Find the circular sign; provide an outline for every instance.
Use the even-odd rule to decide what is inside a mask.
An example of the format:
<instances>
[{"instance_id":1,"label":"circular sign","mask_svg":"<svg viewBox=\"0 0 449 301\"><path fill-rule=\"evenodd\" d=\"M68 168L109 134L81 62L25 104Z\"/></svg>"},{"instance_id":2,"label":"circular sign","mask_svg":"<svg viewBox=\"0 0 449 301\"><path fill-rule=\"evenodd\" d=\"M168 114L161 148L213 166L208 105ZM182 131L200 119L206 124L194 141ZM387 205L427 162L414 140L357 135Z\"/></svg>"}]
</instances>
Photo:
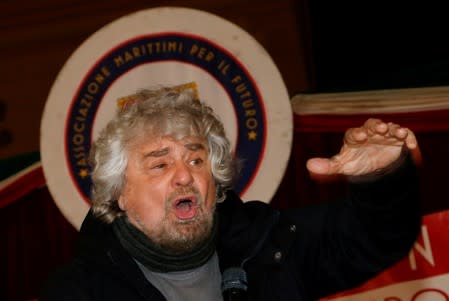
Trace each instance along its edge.
<instances>
[{"instance_id":1,"label":"circular sign","mask_svg":"<svg viewBox=\"0 0 449 301\"><path fill-rule=\"evenodd\" d=\"M41 124L41 160L48 187L57 205L65 217L78 229L90 206L91 179L89 175L88 156L91 144L100 131L113 116L117 108L117 100L135 93L140 89L161 86L193 85L200 99L212 107L221 119L237 156L243 160L243 169L234 188L244 201L255 199L269 202L282 179L290 155L293 129L292 112L287 90L279 72L269 55L257 41L239 27L217 16L198 10L174 7L160 7L136 12L116 20L97 31L76 49L60 71L50 91L45 107Z\"/></svg>"}]
</instances>

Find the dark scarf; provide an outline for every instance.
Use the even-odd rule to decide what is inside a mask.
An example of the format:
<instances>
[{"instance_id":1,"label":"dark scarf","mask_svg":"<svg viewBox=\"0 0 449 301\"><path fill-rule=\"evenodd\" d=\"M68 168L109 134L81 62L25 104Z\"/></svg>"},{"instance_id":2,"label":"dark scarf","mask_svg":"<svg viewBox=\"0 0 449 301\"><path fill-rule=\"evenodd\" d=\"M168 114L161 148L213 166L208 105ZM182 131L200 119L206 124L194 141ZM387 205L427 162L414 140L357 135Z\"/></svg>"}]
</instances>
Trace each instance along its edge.
<instances>
[{"instance_id":1,"label":"dark scarf","mask_svg":"<svg viewBox=\"0 0 449 301\"><path fill-rule=\"evenodd\" d=\"M215 216L211 235L203 243L193 250L184 254L176 254L170 253L153 243L144 233L129 222L125 215L116 219L112 225L115 235L121 244L130 254L134 258L149 269L156 272L168 272L181 271L195 268L200 266L207 262L214 253L216 245L217 223L217 216Z\"/></svg>"}]
</instances>

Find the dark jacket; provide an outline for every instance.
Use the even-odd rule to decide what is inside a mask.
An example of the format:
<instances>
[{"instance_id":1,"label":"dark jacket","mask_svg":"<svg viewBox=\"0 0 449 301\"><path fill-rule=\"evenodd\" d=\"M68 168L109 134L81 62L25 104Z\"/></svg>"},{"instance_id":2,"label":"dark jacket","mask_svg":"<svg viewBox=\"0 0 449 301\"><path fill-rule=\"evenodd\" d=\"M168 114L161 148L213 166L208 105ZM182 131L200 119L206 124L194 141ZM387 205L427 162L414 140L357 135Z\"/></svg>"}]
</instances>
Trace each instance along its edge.
<instances>
[{"instance_id":1,"label":"dark jacket","mask_svg":"<svg viewBox=\"0 0 449 301\"><path fill-rule=\"evenodd\" d=\"M230 266L243 266L248 275L248 292L251 300L291 300L310 301L363 283L407 254L417 236L420 223L417 184L414 166L408 159L406 164L383 176L364 177L351 183L349 198L342 202L331 202L323 205L301 209L275 210L269 205L257 201L242 203L238 197L231 192L225 201L217 206L219 222L219 235L217 249L222 271ZM165 300L161 293L148 282L133 259L121 246L112 232L110 226L99 221L89 213L82 225L79 243L73 261L60 269L49 280L39 300L77 300L107 301L120 300Z\"/></svg>"}]
</instances>

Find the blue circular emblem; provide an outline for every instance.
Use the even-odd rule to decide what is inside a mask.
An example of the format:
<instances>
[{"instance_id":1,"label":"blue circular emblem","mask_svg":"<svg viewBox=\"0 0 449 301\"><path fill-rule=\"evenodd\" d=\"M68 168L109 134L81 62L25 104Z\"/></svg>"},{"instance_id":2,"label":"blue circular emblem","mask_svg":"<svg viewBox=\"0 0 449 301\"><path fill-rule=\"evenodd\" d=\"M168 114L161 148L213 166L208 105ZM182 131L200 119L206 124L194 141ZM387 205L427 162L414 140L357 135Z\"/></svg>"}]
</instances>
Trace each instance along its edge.
<instances>
[{"instance_id":1,"label":"blue circular emblem","mask_svg":"<svg viewBox=\"0 0 449 301\"><path fill-rule=\"evenodd\" d=\"M243 169L235 185L234 190L242 195L251 183L257 171L264 154L266 139L266 117L265 110L261 96L254 81L249 73L237 59L229 52L208 40L202 37L180 33L147 34L127 41L110 51L99 60L86 75L72 101L65 127L65 149L67 162L74 184L85 200L89 203L91 187L91 180L89 175L88 156L92 140L93 126L99 106L106 92L115 81L130 70L141 65L167 61L174 61L197 66L209 74L219 83L229 96L236 115L237 129L236 154L244 163Z\"/></svg>"}]
</instances>

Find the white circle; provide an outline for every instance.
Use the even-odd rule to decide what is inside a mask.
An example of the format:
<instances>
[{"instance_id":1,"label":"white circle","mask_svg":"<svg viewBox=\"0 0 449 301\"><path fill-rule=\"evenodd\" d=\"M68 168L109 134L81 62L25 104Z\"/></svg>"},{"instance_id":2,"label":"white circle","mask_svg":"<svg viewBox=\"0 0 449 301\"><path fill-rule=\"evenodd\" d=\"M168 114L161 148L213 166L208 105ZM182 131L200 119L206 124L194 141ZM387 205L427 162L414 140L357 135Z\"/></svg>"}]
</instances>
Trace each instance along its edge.
<instances>
[{"instance_id":1,"label":"white circle","mask_svg":"<svg viewBox=\"0 0 449 301\"><path fill-rule=\"evenodd\" d=\"M67 122L74 104L73 103L83 81L95 65L112 50L129 41L150 35L181 34L193 37L198 37L218 47L233 57L254 83L263 103L265 128L265 148L251 182L241 194L243 201L255 199L269 202L275 193L283 177L291 151L293 124L292 111L287 91L279 71L267 52L257 41L241 28L222 18L206 12L188 8L170 7L160 7L140 11L120 18L98 30L80 45L69 58L59 73L51 89L45 106L41 124L41 160L48 187L57 205L63 214L75 228L79 228L90 206L84 199L80 190L75 184L75 179L69 167L67 154L75 150L68 149L65 143ZM172 83L178 84L190 82L192 77L199 87L200 94L216 111L223 121L231 141L236 141L236 136L246 134L237 132L237 126L231 124L235 117L232 107L225 107L229 102L229 97L216 80L212 80L206 71L177 62L164 62L163 64L153 63L137 67L117 79L104 95L97 114L112 116L113 104L109 108L103 107L105 103L114 103L114 99L131 94L138 88L159 84L166 85ZM94 136L107 120L103 115L101 120L95 117ZM148 81L139 77L153 70L159 70L159 77L154 77ZM80 161L85 154L79 148ZM129 84L134 81L134 85Z\"/></svg>"}]
</instances>

